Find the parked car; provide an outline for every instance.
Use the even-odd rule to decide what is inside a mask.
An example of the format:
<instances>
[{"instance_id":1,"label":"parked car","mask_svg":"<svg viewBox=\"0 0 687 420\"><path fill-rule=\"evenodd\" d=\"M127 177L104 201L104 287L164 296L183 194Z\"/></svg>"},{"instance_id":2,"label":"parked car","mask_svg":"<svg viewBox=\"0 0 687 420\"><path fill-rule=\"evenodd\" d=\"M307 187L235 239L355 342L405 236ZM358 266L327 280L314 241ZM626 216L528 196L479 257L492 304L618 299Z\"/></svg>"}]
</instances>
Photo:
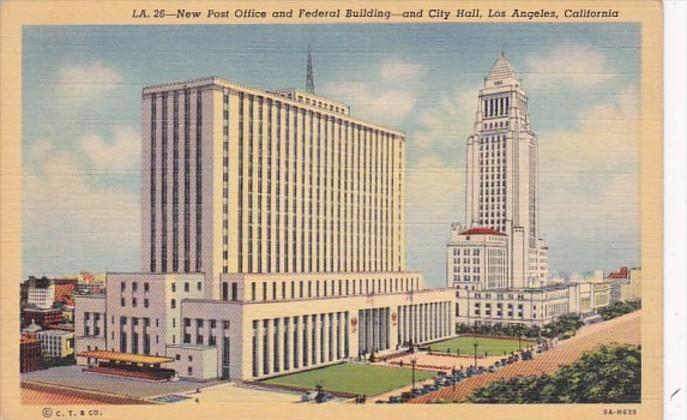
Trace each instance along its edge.
<instances>
[{"instance_id":1,"label":"parked car","mask_svg":"<svg viewBox=\"0 0 687 420\"><path fill-rule=\"evenodd\" d=\"M315 398L315 402L319 403L323 403L333 399L333 395L329 393L323 392L321 392L317 394Z\"/></svg>"},{"instance_id":2,"label":"parked car","mask_svg":"<svg viewBox=\"0 0 687 420\"><path fill-rule=\"evenodd\" d=\"M402 403L403 401L401 397L402 396L390 396L388 399L388 403L393 404Z\"/></svg>"},{"instance_id":3,"label":"parked car","mask_svg":"<svg viewBox=\"0 0 687 420\"><path fill-rule=\"evenodd\" d=\"M301 401L304 402L309 402L314 401L316 397L319 394L315 391L308 391L301 396Z\"/></svg>"},{"instance_id":4,"label":"parked car","mask_svg":"<svg viewBox=\"0 0 687 420\"><path fill-rule=\"evenodd\" d=\"M418 397L425 394L426 392L421 388L417 388L412 391L411 392L411 396L414 397Z\"/></svg>"},{"instance_id":5,"label":"parked car","mask_svg":"<svg viewBox=\"0 0 687 420\"><path fill-rule=\"evenodd\" d=\"M409 400L413 397L411 392L403 392L400 397L402 402L405 402Z\"/></svg>"}]
</instances>

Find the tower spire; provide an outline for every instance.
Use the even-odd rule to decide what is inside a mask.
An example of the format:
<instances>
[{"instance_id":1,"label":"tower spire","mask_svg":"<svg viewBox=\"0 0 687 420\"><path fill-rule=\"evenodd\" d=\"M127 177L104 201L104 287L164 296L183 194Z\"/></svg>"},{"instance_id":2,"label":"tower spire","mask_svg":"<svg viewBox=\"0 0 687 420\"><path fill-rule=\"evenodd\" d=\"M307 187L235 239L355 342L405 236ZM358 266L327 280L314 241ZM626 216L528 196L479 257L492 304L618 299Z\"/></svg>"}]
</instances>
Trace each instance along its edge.
<instances>
[{"instance_id":1,"label":"tower spire","mask_svg":"<svg viewBox=\"0 0 687 420\"><path fill-rule=\"evenodd\" d=\"M313 73L312 58L310 45L308 46L307 63L306 86L306 92L315 94L314 80Z\"/></svg>"}]
</instances>

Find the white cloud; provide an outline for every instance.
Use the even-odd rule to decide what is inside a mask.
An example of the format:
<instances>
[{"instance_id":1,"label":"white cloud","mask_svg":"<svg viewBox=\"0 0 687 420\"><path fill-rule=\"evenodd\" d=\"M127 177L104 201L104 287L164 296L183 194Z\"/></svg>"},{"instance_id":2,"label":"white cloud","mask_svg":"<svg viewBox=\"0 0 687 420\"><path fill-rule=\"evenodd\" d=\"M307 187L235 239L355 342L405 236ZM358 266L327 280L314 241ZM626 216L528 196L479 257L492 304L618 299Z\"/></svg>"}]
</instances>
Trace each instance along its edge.
<instances>
[{"instance_id":1,"label":"white cloud","mask_svg":"<svg viewBox=\"0 0 687 420\"><path fill-rule=\"evenodd\" d=\"M382 79L386 81L397 82L411 82L419 80L427 74L427 67L423 64L406 61L401 58L396 56L384 58L379 66L379 73Z\"/></svg>"},{"instance_id":2,"label":"white cloud","mask_svg":"<svg viewBox=\"0 0 687 420\"><path fill-rule=\"evenodd\" d=\"M467 88L457 89L450 95L442 93L437 103L427 111L421 113L418 119L418 126L413 135L411 141L416 145L423 148L438 146L446 148L457 143L464 143L467 137L472 131L477 105L477 95L479 88Z\"/></svg>"},{"instance_id":3,"label":"white cloud","mask_svg":"<svg viewBox=\"0 0 687 420\"><path fill-rule=\"evenodd\" d=\"M23 190L23 202L24 266L31 270L30 274L58 274L83 269L131 269L137 267L140 236L139 196L117 182L102 182L102 176L94 183L90 178L94 172L84 168L84 163L78 160L72 151L60 150L47 139L31 148L27 160L32 162L31 167L25 171ZM106 261L106 266L92 267L94 261L101 262Z\"/></svg>"},{"instance_id":4,"label":"white cloud","mask_svg":"<svg viewBox=\"0 0 687 420\"><path fill-rule=\"evenodd\" d=\"M354 114L361 115L371 119L375 119L387 123L392 123L397 122L411 111L415 105L416 101L415 95L408 91L400 89L392 89L381 91L373 90L368 83L362 82L344 82L333 84L327 84L323 88L329 95L340 99L344 102L350 104L354 109Z\"/></svg>"},{"instance_id":5,"label":"white cloud","mask_svg":"<svg viewBox=\"0 0 687 420\"><path fill-rule=\"evenodd\" d=\"M557 269L571 270L578 266L580 261L595 262L600 269L604 264L631 264L638 258L639 224L639 135L637 93L635 89L628 89L619 96L617 102L597 105L579 114L578 128L571 130L539 134L541 226L544 236L550 240L551 257L559 262Z\"/></svg>"},{"instance_id":6,"label":"white cloud","mask_svg":"<svg viewBox=\"0 0 687 420\"><path fill-rule=\"evenodd\" d=\"M638 161L639 135L638 112L638 94L636 89L629 88L619 94L617 103L600 104L583 111L578 117L578 127L573 130L565 130L540 133L540 167L543 172L549 172L544 177L560 175L569 176L576 173L626 170L635 170Z\"/></svg>"},{"instance_id":7,"label":"white cloud","mask_svg":"<svg viewBox=\"0 0 687 420\"><path fill-rule=\"evenodd\" d=\"M569 45L563 44L543 54L529 56L526 61L528 68L526 83L528 87L554 88L558 85L571 84L580 87L592 87L609 80L613 77L612 69L608 69L607 57L602 53L592 48L579 45Z\"/></svg>"},{"instance_id":8,"label":"white cloud","mask_svg":"<svg viewBox=\"0 0 687 420\"><path fill-rule=\"evenodd\" d=\"M99 136L92 134L81 137L80 144L83 151L96 168L104 170L117 171L127 170L133 168L138 168L140 157L140 136L138 132L130 127L122 126L116 126L114 129L114 142L106 142Z\"/></svg>"},{"instance_id":9,"label":"white cloud","mask_svg":"<svg viewBox=\"0 0 687 420\"><path fill-rule=\"evenodd\" d=\"M122 82L123 78L116 70L111 68L100 62L91 62L93 63L73 64L71 63L63 65L58 71L58 77L56 89L56 93L60 99L68 99L77 104L84 104L97 97L113 90Z\"/></svg>"},{"instance_id":10,"label":"white cloud","mask_svg":"<svg viewBox=\"0 0 687 420\"><path fill-rule=\"evenodd\" d=\"M381 60L366 81L349 81L334 83L326 83L321 87L327 96L335 97L352 106L354 115L360 115L365 118L377 120L387 124L394 124L399 122L410 113L415 106L417 99L417 82L426 75L428 69L425 65L408 61L392 55Z\"/></svg>"}]
</instances>

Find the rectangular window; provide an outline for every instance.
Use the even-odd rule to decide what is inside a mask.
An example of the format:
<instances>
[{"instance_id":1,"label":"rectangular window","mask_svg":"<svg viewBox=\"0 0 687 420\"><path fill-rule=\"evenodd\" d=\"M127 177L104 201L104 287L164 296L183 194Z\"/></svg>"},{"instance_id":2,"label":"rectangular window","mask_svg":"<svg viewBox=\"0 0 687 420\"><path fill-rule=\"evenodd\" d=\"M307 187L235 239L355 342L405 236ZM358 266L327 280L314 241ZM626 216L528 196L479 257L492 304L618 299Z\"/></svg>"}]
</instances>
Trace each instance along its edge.
<instances>
[{"instance_id":1,"label":"rectangular window","mask_svg":"<svg viewBox=\"0 0 687 420\"><path fill-rule=\"evenodd\" d=\"M229 299L228 294L228 283L224 282L222 284L222 299L223 301L227 301Z\"/></svg>"},{"instance_id":2,"label":"rectangular window","mask_svg":"<svg viewBox=\"0 0 687 420\"><path fill-rule=\"evenodd\" d=\"M237 301L238 299L238 283L234 282L232 284L232 301Z\"/></svg>"}]
</instances>

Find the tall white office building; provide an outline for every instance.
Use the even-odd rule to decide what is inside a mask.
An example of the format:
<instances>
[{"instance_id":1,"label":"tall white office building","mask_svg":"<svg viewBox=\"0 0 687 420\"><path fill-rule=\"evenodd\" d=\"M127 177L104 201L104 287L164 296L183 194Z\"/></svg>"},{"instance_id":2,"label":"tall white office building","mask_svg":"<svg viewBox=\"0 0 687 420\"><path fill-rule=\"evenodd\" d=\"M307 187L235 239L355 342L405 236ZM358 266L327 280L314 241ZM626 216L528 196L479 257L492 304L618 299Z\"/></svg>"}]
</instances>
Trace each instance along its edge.
<instances>
[{"instance_id":1,"label":"tall white office building","mask_svg":"<svg viewBox=\"0 0 687 420\"><path fill-rule=\"evenodd\" d=\"M538 206L538 144L536 135L532 128L528 112L528 98L511 64L502 52L484 80L484 86L479 93L473 134L467 138L466 228L482 227L489 228L507 235L507 268L508 286L514 288L539 287L545 282L547 271L547 248L539 233Z\"/></svg>"}]
</instances>

